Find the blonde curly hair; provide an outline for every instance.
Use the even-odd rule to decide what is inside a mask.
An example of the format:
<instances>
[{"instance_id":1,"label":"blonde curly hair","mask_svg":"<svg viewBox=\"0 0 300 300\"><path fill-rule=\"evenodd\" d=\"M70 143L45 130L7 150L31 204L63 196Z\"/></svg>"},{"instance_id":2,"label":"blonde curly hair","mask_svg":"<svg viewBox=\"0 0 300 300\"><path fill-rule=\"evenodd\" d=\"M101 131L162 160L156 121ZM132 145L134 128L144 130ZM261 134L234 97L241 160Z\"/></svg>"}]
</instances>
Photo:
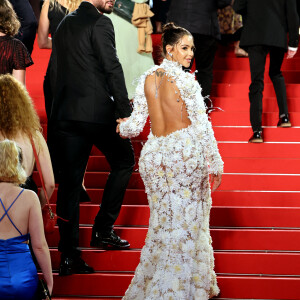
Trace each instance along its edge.
<instances>
[{"instance_id":1,"label":"blonde curly hair","mask_svg":"<svg viewBox=\"0 0 300 300\"><path fill-rule=\"evenodd\" d=\"M20 133L25 135L29 138L32 137L38 141L38 132L41 132L41 127L40 123L39 118L35 110L31 99L27 91L23 85L10 74L0 75L0 131L5 138L9 139L13 139Z\"/></svg>"},{"instance_id":2,"label":"blonde curly hair","mask_svg":"<svg viewBox=\"0 0 300 300\"><path fill-rule=\"evenodd\" d=\"M49 7L51 8L55 8L60 9L61 7L61 5L67 8L67 13L73 12L74 11L78 8L80 4L83 0L64 0L60 1L54 0L50 0L49 3Z\"/></svg>"},{"instance_id":3,"label":"blonde curly hair","mask_svg":"<svg viewBox=\"0 0 300 300\"><path fill-rule=\"evenodd\" d=\"M8 0L0 0L0 32L10 36L13 36L17 34L21 25L15 12L11 4Z\"/></svg>"},{"instance_id":4,"label":"blonde curly hair","mask_svg":"<svg viewBox=\"0 0 300 300\"><path fill-rule=\"evenodd\" d=\"M13 141L6 139L0 143L0 182L6 182L13 183L17 185L24 184L27 178L26 173L22 166L22 152L21 148L17 146L17 144Z\"/></svg>"}]
</instances>

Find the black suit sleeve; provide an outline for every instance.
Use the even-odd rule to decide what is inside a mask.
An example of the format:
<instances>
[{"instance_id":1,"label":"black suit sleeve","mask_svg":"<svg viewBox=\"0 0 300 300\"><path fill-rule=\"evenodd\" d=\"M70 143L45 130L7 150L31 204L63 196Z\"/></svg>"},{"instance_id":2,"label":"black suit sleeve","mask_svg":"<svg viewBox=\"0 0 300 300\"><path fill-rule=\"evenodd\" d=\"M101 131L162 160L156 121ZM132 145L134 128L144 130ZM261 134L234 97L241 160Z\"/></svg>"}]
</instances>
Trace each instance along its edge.
<instances>
[{"instance_id":1,"label":"black suit sleeve","mask_svg":"<svg viewBox=\"0 0 300 300\"><path fill-rule=\"evenodd\" d=\"M217 7L221 9L231 4L232 0L217 0Z\"/></svg>"},{"instance_id":2,"label":"black suit sleeve","mask_svg":"<svg viewBox=\"0 0 300 300\"><path fill-rule=\"evenodd\" d=\"M247 14L247 0L235 0L233 6L234 11L238 14L245 15Z\"/></svg>"},{"instance_id":3,"label":"black suit sleeve","mask_svg":"<svg viewBox=\"0 0 300 300\"><path fill-rule=\"evenodd\" d=\"M298 47L299 39L299 18L297 12L297 4L296 0L286 0L286 8L288 25L289 39L289 46L292 47Z\"/></svg>"},{"instance_id":4,"label":"black suit sleeve","mask_svg":"<svg viewBox=\"0 0 300 300\"><path fill-rule=\"evenodd\" d=\"M110 19L105 16L101 16L94 26L92 34L92 40L95 53L105 72L107 77L107 82L111 93L114 99L116 110L116 117L124 118L129 117L131 113L131 109L129 101L123 72L122 67L116 54L115 41L114 31L112 23Z\"/></svg>"}]
</instances>

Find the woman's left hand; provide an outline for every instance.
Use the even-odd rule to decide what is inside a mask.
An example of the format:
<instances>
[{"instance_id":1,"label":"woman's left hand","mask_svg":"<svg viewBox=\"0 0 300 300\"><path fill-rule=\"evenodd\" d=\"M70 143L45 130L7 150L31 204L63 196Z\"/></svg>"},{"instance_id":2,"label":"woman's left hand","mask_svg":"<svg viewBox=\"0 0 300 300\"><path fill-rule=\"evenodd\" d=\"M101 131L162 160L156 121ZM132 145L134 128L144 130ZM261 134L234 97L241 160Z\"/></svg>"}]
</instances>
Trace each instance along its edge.
<instances>
[{"instance_id":1,"label":"woman's left hand","mask_svg":"<svg viewBox=\"0 0 300 300\"><path fill-rule=\"evenodd\" d=\"M216 174L218 175L212 174L211 175L211 191L213 192L217 190L221 183L222 175L223 174Z\"/></svg>"}]
</instances>

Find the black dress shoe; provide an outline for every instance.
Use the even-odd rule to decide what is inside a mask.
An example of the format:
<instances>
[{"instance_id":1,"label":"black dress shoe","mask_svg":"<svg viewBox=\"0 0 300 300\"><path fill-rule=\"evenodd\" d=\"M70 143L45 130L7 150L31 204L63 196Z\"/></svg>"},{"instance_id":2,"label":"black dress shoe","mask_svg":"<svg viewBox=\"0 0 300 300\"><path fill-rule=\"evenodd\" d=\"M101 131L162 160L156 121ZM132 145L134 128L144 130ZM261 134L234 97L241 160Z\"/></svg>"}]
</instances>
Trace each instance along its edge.
<instances>
[{"instance_id":1,"label":"black dress shoe","mask_svg":"<svg viewBox=\"0 0 300 300\"><path fill-rule=\"evenodd\" d=\"M61 276L65 276L75 274L89 274L94 273L94 269L85 263L83 259L80 257L73 258L69 257L63 257L61 261L59 271L59 275Z\"/></svg>"},{"instance_id":2,"label":"black dress shoe","mask_svg":"<svg viewBox=\"0 0 300 300\"><path fill-rule=\"evenodd\" d=\"M282 116L284 117L280 117L278 122L277 127L287 128L292 126L290 121L287 115Z\"/></svg>"},{"instance_id":3,"label":"black dress shoe","mask_svg":"<svg viewBox=\"0 0 300 300\"><path fill-rule=\"evenodd\" d=\"M104 233L98 232L93 228L92 234L92 238L90 244L90 246L94 247L103 248L111 247L120 248L126 248L130 247L130 245L127 240L124 240L119 237L113 230L109 233Z\"/></svg>"},{"instance_id":4,"label":"black dress shoe","mask_svg":"<svg viewBox=\"0 0 300 300\"><path fill-rule=\"evenodd\" d=\"M254 131L253 134L249 140L249 143L263 143L262 131Z\"/></svg>"},{"instance_id":5,"label":"black dress shoe","mask_svg":"<svg viewBox=\"0 0 300 300\"><path fill-rule=\"evenodd\" d=\"M86 190L84 190L86 189L82 187L81 191L80 192L80 200L78 201L83 202L91 202L91 200Z\"/></svg>"}]
</instances>

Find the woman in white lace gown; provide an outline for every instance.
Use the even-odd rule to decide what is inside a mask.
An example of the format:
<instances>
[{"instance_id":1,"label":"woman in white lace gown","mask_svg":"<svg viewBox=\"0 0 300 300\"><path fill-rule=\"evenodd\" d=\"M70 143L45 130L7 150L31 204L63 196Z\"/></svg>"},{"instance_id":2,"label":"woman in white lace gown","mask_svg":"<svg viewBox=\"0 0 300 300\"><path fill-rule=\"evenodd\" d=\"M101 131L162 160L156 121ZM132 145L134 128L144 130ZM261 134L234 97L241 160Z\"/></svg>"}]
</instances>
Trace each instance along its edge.
<instances>
[{"instance_id":1,"label":"woman in white lace gown","mask_svg":"<svg viewBox=\"0 0 300 300\"><path fill-rule=\"evenodd\" d=\"M141 153L139 163L139 171L144 182L150 209L149 228L145 244L142 250L140 262L136 270L135 275L123 299L128 300L146 300L155 299L182 300L191 299L204 300L219 293L214 270L214 260L209 229L210 210L212 205L209 174L211 174L213 190L219 186L223 169L223 163L218 150L211 124L208 119L200 87L193 74L187 73L182 70L182 66L189 67L194 51L193 38L187 30L170 23L164 26L162 39L165 58L162 64L154 67L141 76L134 99L134 111L129 119L118 120L119 124L117 130L122 137L135 137L141 132L149 114L151 122L151 131Z\"/></svg>"}]
</instances>

